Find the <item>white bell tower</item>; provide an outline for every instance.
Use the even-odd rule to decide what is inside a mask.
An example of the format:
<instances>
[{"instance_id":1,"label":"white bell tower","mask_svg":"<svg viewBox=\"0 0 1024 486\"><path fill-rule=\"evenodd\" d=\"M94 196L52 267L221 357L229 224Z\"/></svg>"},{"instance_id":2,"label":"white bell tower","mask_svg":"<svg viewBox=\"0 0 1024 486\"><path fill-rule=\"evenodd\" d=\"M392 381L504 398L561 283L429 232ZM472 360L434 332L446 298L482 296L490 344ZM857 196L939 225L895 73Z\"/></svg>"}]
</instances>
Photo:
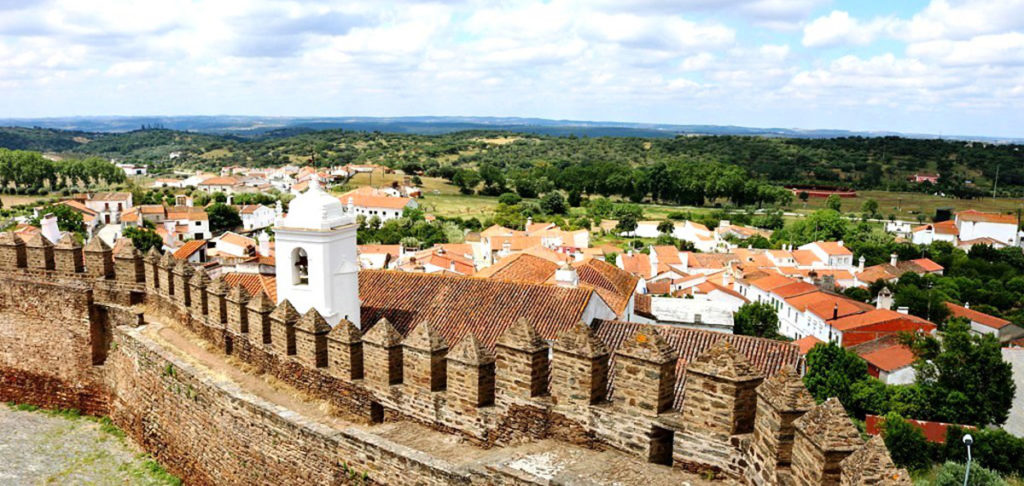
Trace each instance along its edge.
<instances>
[{"instance_id":1,"label":"white bell tower","mask_svg":"<svg viewBox=\"0 0 1024 486\"><path fill-rule=\"evenodd\" d=\"M360 301L358 295L357 225L352 214L346 213L341 202L321 189L315 174L307 191L292 200L286 217L279 221L274 229L276 237L276 279L278 303L286 299L302 314L315 307L333 327L344 317L360 328Z\"/></svg>"}]
</instances>

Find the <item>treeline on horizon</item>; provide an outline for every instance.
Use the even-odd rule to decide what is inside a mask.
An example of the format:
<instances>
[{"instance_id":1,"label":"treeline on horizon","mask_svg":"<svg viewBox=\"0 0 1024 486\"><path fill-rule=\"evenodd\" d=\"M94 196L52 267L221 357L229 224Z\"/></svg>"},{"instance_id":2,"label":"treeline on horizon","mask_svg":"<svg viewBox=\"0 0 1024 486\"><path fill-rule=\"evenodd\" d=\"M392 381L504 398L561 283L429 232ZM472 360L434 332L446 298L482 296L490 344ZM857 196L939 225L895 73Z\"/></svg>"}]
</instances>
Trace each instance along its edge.
<instances>
[{"instance_id":1,"label":"treeline on horizon","mask_svg":"<svg viewBox=\"0 0 1024 486\"><path fill-rule=\"evenodd\" d=\"M738 204L751 204L774 199L753 183L838 186L862 189L940 193L961 198L990 196L998 175L998 196L1024 195L1024 156L1019 145L900 137L780 138L723 135L667 138L549 136L496 131L469 131L438 135L422 135L336 130L311 131L295 127L267 132L254 138L147 128L125 133L97 133L37 128L0 128L0 147L117 158L126 162L146 163L158 173L176 168L212 169L229 165L264 167L294 164L325 166L353 163L377 163L419 174L442 177L467 186L476 179L473 189L492 194L496 188L515 190L526 196L550 187L589 194L618 195L631 199L696 205L706 199L724 198ZM939 173L938 185L907 181L914 173ZM496 168L505 177L504 187L491 176ZM168 156L176 151L180 156L172 160Z\"/></svg>"}]
</instances>

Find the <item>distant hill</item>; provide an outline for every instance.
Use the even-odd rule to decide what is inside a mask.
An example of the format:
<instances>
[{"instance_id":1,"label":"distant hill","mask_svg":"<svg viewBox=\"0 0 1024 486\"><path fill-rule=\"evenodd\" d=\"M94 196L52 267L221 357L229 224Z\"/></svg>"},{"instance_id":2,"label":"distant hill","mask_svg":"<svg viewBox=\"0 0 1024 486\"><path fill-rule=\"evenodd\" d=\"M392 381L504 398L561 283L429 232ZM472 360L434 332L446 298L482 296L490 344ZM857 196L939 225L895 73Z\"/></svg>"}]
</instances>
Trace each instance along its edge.
<instances>
[{"instance_id":1,"label":"distant hill","mask_svg":"<svg viewBox=\"0 0 1024 486\"><path fill-rule=\"evenodd\" d=\"M598 121L555 120L536 118L494 117L424 116L398 117L270 117L248 116L99 116L95 117L21 118L0 118L0 126L19 127L32 127L87 132L125 132L139 129L144 127L227 135L249 138L262 138L272 131L274 136L288 136L310 131L332 129L393 133L433 135L472 130L504 131L544 135L592 137L606 136L625 137L667 138L681 135L737 135L794 138L826 138L860 136L901 136L911 138L939 138L933 135L886 132L864 132L823 129L766 128L710 125L683 125ZM951 139L1005 142L1021 141L978 136L944 136Z\"/></svg>"}]
</instances>

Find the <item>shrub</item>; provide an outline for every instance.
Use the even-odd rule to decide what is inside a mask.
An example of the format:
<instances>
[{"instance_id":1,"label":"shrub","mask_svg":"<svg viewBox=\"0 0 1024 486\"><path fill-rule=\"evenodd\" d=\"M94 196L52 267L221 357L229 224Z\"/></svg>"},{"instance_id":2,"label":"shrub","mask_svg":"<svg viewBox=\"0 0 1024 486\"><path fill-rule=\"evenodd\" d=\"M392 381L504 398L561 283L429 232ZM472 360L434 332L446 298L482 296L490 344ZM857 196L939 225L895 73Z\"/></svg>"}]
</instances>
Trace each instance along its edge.
<instances>
[{"instance_id":1,"label":"shrub","mask_svg":"<svg viewBox=\"0 0 1024 486\"><path fill-rule=\"evenodd\" d=\"M887 448L893 461L899 466L912 470L920 470L931 466L934 447L926 439L922 431L907 421L898 413L892 412L886 415L882 429L882 433Z\"/></svg>"},{"instance_id":2,"label":"shrub","mask_svg":"<svg viewBox=\"0 0 1024 486\"><path fill-rule=\"evenodd\" d=\"M932 486L962 486L965 473L965 465L959 463L949 462L945 462L932 483ZM996 473L976 464L972 464L968 486L1007 486L1007 483Z\"/></svg>"},{"instance_id":3,"label":"shrub","mask_svg":"<svg viewBox=\"0 0 1024 486\"><path fill-rule=\"evenodd\" d=\"M519 203L522 199L517 193L507 192L502 194L498 198L498 202L509 206L513 206Z\"/></svg>"}]
</instances>

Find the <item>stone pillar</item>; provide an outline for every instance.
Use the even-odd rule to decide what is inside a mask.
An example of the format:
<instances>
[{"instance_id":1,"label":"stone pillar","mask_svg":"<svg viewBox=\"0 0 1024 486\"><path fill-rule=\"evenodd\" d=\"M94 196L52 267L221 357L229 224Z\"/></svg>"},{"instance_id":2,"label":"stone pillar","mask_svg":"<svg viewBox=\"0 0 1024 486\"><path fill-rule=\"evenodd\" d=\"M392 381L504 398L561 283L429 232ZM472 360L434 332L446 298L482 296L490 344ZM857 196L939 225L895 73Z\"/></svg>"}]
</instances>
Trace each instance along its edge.
<instances>
[{"instance_id":1,"label":"stone pillar","mask_svg":"<svg viewBox=\"0 0 1024 486\"><path fill-rule=\"evenodd\" d=\"M27 240L25 244L27 257L28 268L39 270L55 270L54 249L54 245L45 237L40 233L36 233Z\"/></svg>"},{"instance_id":2,"label":"stone pillar","mask_svg":"<svg viewBox=\"0 0 1024 486\"><path fill-rule=\"evenodd\" d=\"M189 280L191 312L193 318L201 321L205 321L205 317L208 313L208 296L207 289L211 282L207 272L201 268L194 272L193 277Z\"/></svg>"},{"instance_id":3,"label":"stone pillar","mask_svg":"<svg viewBox=\"0 0 1024 486\"><path fill-rule=\"evenodd\" d=\"M410 332L403 342L403 372L405 376L404 381L406 385L425 392L440 391L446 389L446 370L445 355L448 350L448 345L429 322L425 321L419 324Z\"/></svg>"},{"instance_id":4,"label":"stone pillar","mask_svg":"<svg viewBox=\"0 0 1024 486\"><path fill-rule=\"evenodd\" d=\"M793 422L796 432L792 455L792 476L794 484L803 486L836 485L840 483L842 461L864 445L859 433L837 398L830 398Z\"/></svg>"},{"instance_id":5,"label":"stone pillar","mask_svg":"<svg viewBox=\"0 0 1024 486\"><path fill-rule=\"evenodd\" d=\"M911 486L912 482L907 471L896 466L891 458L881 435L876 435L869 440L866 445L852 454L840 463L842 471L840 482L841 486L871 486L878 485Z\"/></svg>"},{"instance_id":6,"label":"stone pillar","mask_svg":"<svg viewBox=\"0 0 1024 486\"><path fill-rule=\"evenodd\" d=\"M286 299L279 304L269 316L272 338L272 350L281 357L295 355L296 349L295 324L301 316L288 300Z\"/></svg>"},{"instance_id":7,"label":"stone pillar","mask_svg":"<svg viewBox=\"0 0 1024 486\"><path fill-rule=\"evenodd\" d=\"M111 248L98 237L93 237L85 246L83 250L85 268L89 276L100 279L106 279L113 278L115 274L114 267L113 257Z\"/></svg>"},{"instance_id":8,"label":"stone pillar","mask_svg":"<svg viewBox=\"0 0 1024 486\"><path fill-rule=\"evenodd\" d=\"M364 378L362 336L358 328L350 321L343 319L327 334L328 357L329 361L328 366L330 375L348 382Z\"/></svg>"},{"instance_id":9,"label":"stone pillar","mask_svg":"<svg viewBox=\"0 0 1024 486\"><path fill-rule=\"evenodd\" d=\"M608 367L610 352L604 342L583 322L579 322L558 336L552 346L553 350L551 366L551 396L557 405L585 407L605 399L607 392Z\"/></svg>"},{"instance_id":10,"label":"stone pillar","mask_svg":"<svg viewBox=\"0 0 1024 486\"><path fill-rule=\"evenodd\" d=\"M613 392L613 399L618 405L645 415L654 416L671 408L674 400L675 372L677 354L653 326L643 326L619 346L615 354L615 384Z\"/></svg>"},{"instance_id":11,"label":"stone pillar","mask_svg":"<svg viewBox=\"0 0 1024 486\"><path fill-rule=\"evenodd\" d=\"M447 353L447 372L448 394L455 403L463 409L474 409L481 406L493 405L495 397L495 356L470 332Z\"/></svg>"},{"instance_id":12,"label":"stone pillar","mask_svg":"<svg viewBox=\"0 0 1024 486\"><path fill-rule=\"evenodd\" d=\"M233 287L227 292L226 299L227 329L229 333L240 336L250 332L249 319L247 306L251 298L247 290L241 284Z\"/></svg>"},{"instance_id":13,"label":"stone pillar","mask_svg":"<svg viewBox=\"0 0 1024 486\"><path fill-rule=\"evenodd\" d=\"M401 383L403 379L402 337L387 319L380 319L363 337L364 367L365 379L370 386L385 387Z\"/></svg>"},{"instance_id":14,"label":"stone pillar","mask_svg":"<svg viewBox=\"0 0 1024 486\"><path fill-rule=\"evenodd\" d=\"M155 247L151 247L145 256L144 268L145 267L144 277L147 289L154 293L158 292L160 288L160 273L157 269L160 258L160 254ZM119 274L119 279L121 279Z\"/></svg>"},{"instance_id":15,"label":"stone pillar","mask_svg":"<svg viewBox=\"0 0 1024 486\"><path fill-rule=\"evenodd\" d=\"M176 260L173 270L173 282L175 299L178 304L187 310L191 305L190 280L194 274L194 270L191 264L184 260Z\"/></svg>"},{"instance_id":16,"label":"stone pillar","mask_svg":"<svg viewBox=\"0 0 1024 486\"><path fill-rule=\"evenodd\" d=\"M548 376L548 346L533 326L524 318L520 318L499 337L496 344L496 390L498 399L524 399L545 395Z\"/></svg>"},{"instance_id":17,"label":"stone pillar","mask_svg":"<svg viewBox=\"0 0 1024 486\"><path fill-rule=\"evenodd\" d=\"M84 257L82 245L75 240L74 236L70 233L65 233L59 240L54 247L55 269L60 272L67 273L80 273L84 271Z\"/></svg>"},{"instance_id":18,"label":"stone pillar","mask_svg":"<svg viewBox=\"0 0 1024 486\"><path fill-rule=\"evenodd\" d=\"M250 330L249 335L250 344L255 347L263 345L270 345L272 341L272 334L270 314L274 311L275 307L272 299L261 291L250 299L247 306L247 319L249 323Z\"/></svg>"},{"instance_id":19,"label":"stone pillar","mask_svg":"<svg viewBox=\"0 0 1024 486\"><path fill-rule=\"evenodd\" d=\"M778 484L776 470L790 468L794 435L793 422L815 406L815 402L795 370L787 366L765 380L757 389L757 403L751 457L752 478L756 484Z\"/></svg>"},{"instance_id":20,"label":"stone pillar","mask_svg":"<svg viewBox=\"0 0 1024 486\"><path fill-rule=\"evenodd\" d=\"M160 289L162 294L168 297L174 297L176 288L174 274L174 269L176 261L170 251L166 251L158 263L158 268L160 272L160 281L161 285Z\"/></svg>"},{"instance_id":21,"label":"stone pillar","mask_svg":"<svg viewBox=\"0 0 1024 486\"><path fill-rule=\"evenodd\" d=\"M683 421L688 430L700 431L706 434L721 435L724 442L730 435L752 433L756 408L756 389L763 379L762 375L746 358L743 354L733 348L726 340L722 339L687 364L683 410Z\"/></svg>"},{"instance_id":22,"label":"stone pillar","mask_svg":"<svg viewBox=\"0 0 1024 486\"><path fill-rule=\"evenodd\" d=\"M328 364L327 335L332 330L330 326L315 308L311 308L295 323L296 359L303 367L314 368L326 368Z\"/></svg>"},{"instance_id":23,"label":"stone pillar","mask_svg":"<svg viewBox=\"0 0 1024 486\"><path fill-rule=\"evenodd\" d=\"M143 257L140 253L129 240L121 243L114 253L114 272L116 281L126 284L135 284L145 282L150 289L148 275L146 268L152 268L152 266L146 264Z\"/></svg>"},{"instance_id":24,"label":"stone pillar","mask_svg":"<svg viewBox=\"0 0 1024 486\"><path fill-rule=\"evenodd\" d=\"M2 232L0 235L0 268L9 269L23 268L27 266L27 255L24 241L16 234L12 232Z\"/></svg>"},{"instance_id":25,"label":"stone pillar","mask_svg":"<svg viewBox=\"0 0 1024 486\"><path fill-rule=\"evenodd\" d=\"M227 321L226 304L227 284L219 277L211 281L207 289L207 308L208 310L206 322L210 327L224 328Z\"/></svg>"}]
</instances>

